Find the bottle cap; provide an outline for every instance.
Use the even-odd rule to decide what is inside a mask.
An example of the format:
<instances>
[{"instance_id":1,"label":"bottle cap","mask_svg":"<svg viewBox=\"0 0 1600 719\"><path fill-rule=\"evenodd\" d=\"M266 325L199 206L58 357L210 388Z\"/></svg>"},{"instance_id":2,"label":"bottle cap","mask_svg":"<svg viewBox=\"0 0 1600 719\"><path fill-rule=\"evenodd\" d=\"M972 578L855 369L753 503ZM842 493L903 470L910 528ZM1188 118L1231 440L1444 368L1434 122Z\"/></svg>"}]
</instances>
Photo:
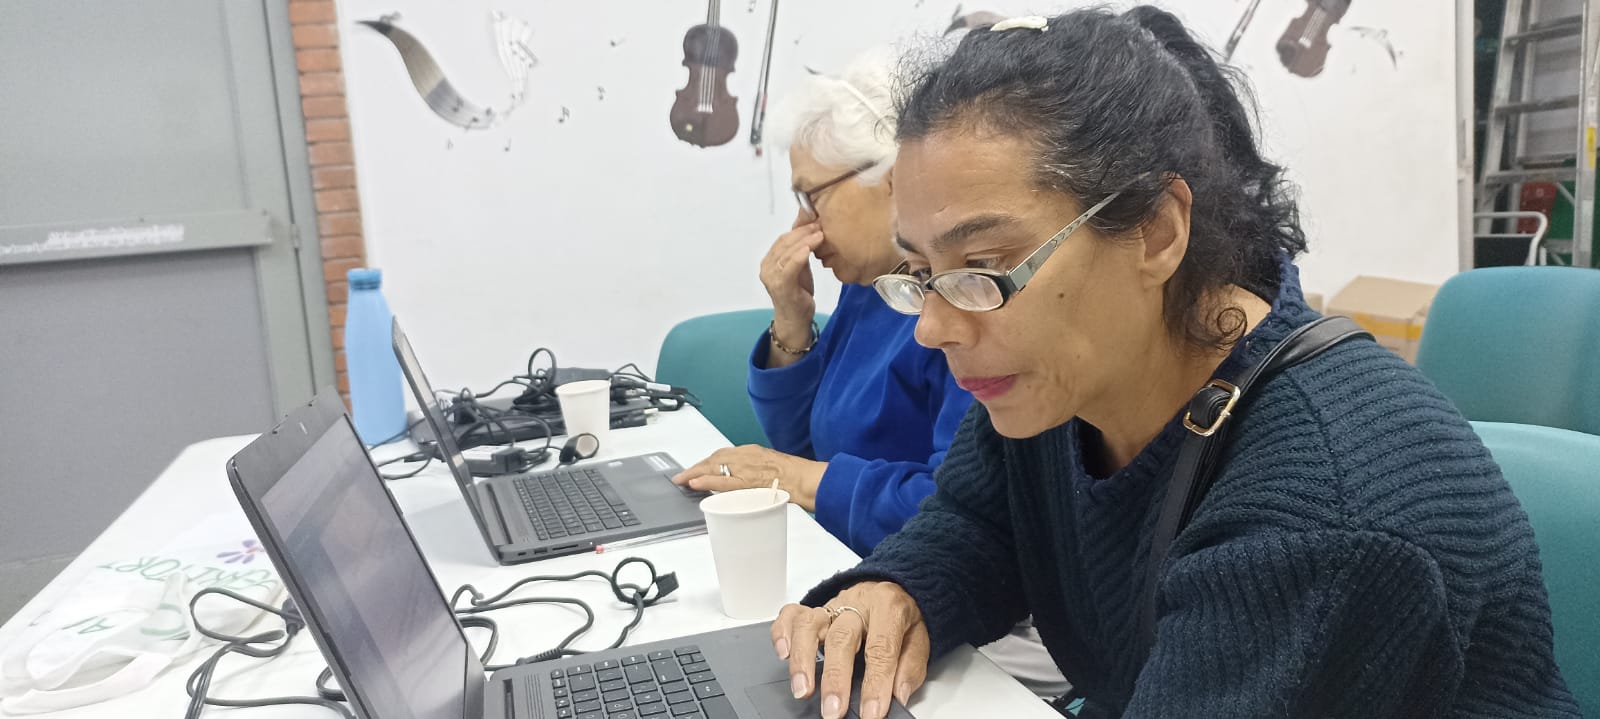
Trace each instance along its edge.
<instances>
[{"instance_id":1,"label":"bottle cap","mask_svg":"<svg viewBox=\"0 0 1600 719\"><path fill-rule=\"evenodd\" d=\"M348 271L347 278L350 288L354 290L361 289L377 289L381 287L382 275L381 270L372 268L355 268Z\"/></svg>"}]
</instances>

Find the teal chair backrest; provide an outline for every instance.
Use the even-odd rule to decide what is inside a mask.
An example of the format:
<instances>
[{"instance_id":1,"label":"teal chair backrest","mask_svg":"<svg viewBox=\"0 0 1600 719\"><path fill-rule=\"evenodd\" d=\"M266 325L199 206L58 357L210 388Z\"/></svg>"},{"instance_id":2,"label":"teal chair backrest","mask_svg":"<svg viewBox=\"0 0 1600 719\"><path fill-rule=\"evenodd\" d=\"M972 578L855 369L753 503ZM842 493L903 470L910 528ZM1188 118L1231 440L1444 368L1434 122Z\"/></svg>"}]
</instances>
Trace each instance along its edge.
<instances>
[{"instance_id":1,"label":"teal chair backrest","mask_svg":"<svg viewBox=\"0 0 1600 719\"><path fill-rule=\"evenodd\" d=\"M772 321L772 309L727 312L691 318L674 326L663 341L656 368L657 381L687 388L701 400L700 412L734 445L753 444L771 447L755 415L747 390L748 359L757 339ZM818 313L816 319L819 328L827 322L828 315Z\"/></svg>"},{"instance_id":2,"label":"teal chair backrest","mask_svg":"<svg viewBox=\"0 0 1600 719\"><path fill-rule=\"evenodd\" d=\"M1441 287L1431 306L1420 342L1416 365L1448 396L1469 420L1543 425L1600 435L1600 270L1560 267L1502 267L1471 270L1453 277Z\"/></svg>"},{"instance_id":3,"label":"teal chair backrest","mask_svg":"<svg viewBox=\"0 0 1600 719\"><path fill-rule=\"evenodd\" d=\"M1585 716L1600 716L1600 437L1556 428L1493 422L1472 422L1474 428L1490 450L1530 520L1539 548L1552 614L1557 664Z\"/></svg>"}]
</instances>

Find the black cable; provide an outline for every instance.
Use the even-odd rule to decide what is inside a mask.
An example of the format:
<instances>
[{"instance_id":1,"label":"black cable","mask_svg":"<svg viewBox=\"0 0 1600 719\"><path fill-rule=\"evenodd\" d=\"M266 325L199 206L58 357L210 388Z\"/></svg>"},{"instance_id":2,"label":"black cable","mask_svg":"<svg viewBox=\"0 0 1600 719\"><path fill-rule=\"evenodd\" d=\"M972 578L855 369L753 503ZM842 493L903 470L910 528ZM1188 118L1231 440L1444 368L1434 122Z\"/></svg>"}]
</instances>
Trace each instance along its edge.
<instances>
[{"instance_id":1,"label":"black cable","mask_svg":"<svg viewBox=\"0 0 1600 719\"><path fill-rule=\"evenodd\" d=\"M401 462L412 462L423 461L432 455L427 452L417 452L412 454L399 456L384 460L376 463L376 466L381 468L390 464Z\"/></svg>"},{"instance_id":2,"label":"black cable","mask_svg":"<svg viewBox=\"0 0 1600 719\"><path fill-rule=\"evenodd\" d=\"M428 468L435 457L430 453L422 462L422 464L415 469L404 474L395 475L379 474L385 480L391 481L411 478L416 476Z\"/></svg>"},{"instance_id":3,"label":"black cable","mask_svg":"<svg viewBox=\"0 0 1600 719\"><path fill-rule=\"evenodd\" d=\"M474 415L479 418L459 431L457 438L458 443L464 445L473 432L481 428L487 429L492 425L497 427L512 447L516 447L516 439L504 419L532 420L540 424L544 430L545 443L543 447L526 453L529 459L524 463L524 468L535 466L547 459L553 446L554 431L548 421L536 414L524 413L511 410L501 410L482 405L472 399ZM485 431L484 444L495 444L496 437L492 431Z\"/></svg>"},{"instance_id":4,"label":"black cable","mask_svg":"<svg viewBox=\"0 0 1600 719\"><path fill-rule=\"evenodd\" d=\"M551 349L541 347L536 349L529 355L526 365L526 373L524 377L530 380L532 386L518 401L528 400L551 392L554 388L554 380L558 365L556 357ZM547 369L535 370L534 365L540 355L546 355L550 361Z\"/></svg>"},{"instance_id":5,"label":"black cable","mask_svg":"<svg viewBox=\"0 0 1600 719\"><path fill-rule=\"evenodd\" d=\"M515 448L516 442L506 424L492 409L478 401L479 395L474 394L469 388L463 388L454 401L470 404L473 412L479 419L462 432L458 439L463 445L467 435L480 426L498 425L500 429L510 441L510 446ZM426 470L442 450L436 443L432 452L418 452L388 459L377 463L377 467L383 467L393 463L422 461L421 465L407 473L391 475L379 473L382 478L390 481L412 478ZM545 423L547 437L544 449L528 453L527 458L521 466L514 471L519 472L541 463L548 457L552 445L548 434L551 428ZM534 418L543 423L543 419Z\"/></svg>"},{"instance_id":6,"label":"black cable","mask_svg":"<svg viewBox=\"0 0 1600 719\"><path fill-rule=\"evenodd\" d=\"M582 654L586 651L570 649L571 644L592 627L595 614L587 603L577 599L562 597L531 597L507 600L510 594L530 583L548 581L572 581L588 577L595 577L607 580L615 597L621 602L634 607L634 617L621 631L617 639L604 649L620 647L641 621L644 608L654 605L678 588L675 573L658 574L653 563L641 557L628 557L621 560L611 572L588 570L566 575L534 576L521 579L495 595L487 597L471 584L463 585L452 595L450 605L460 615L469 616L511 607L539 603L569 604L581 608L587 617L583 625L563 639L555 648L516 660L509 665L489 665L486 654L485 669L494 671L512 666ZM642 585L620 582L622 569L633 563L642 564L650 572L649 581ZM457 607L463 594L472 595L468 607ZM647 595L652 587L657 591L653 597Z\"/></svg>"},{"instance_id":7,"label":"black cable","mask_svg":"<svg viewBox=\"0 0 1600 719\"><path fill-rule=\"evenodd\" d=\"M498 626L493 620L487 617L458 617L458 623L464 628L486 628L491 632L485 649L480 655L480 663L486 663L497 647L498 637ZM333 679L331 668L324 668L319 674L315 681L318 694L323 699L336 702L344 702L348 699L341 689L333 688L327 685Z\"/></svg>"},{"instance_id":8,"label":"black cable","mask_svg":"<svg viewBox=\"0 0 1600 719\"><path fill-rule=\"evenodd\" d=\"M367 445L368 449L374 448L392 443L401 439L409 435L414 428L424 420L420 418L407 425L405 429L398 433L377 443Z\"/></svg>"},{"instance_id":9,"label":"black cable","mask_svg":"<svg viewBox=\"0 0 1600 719\"><path fill-rule=\"evenodd\" d=\"M464 448L487 444L515 443L518 433L525 438L536 438L533 428L524 426L514 433L509 422L535 421L542 425L546 442L543 449L528 452L526 456L543 460L552 452L554 431L546 417L553 417L560 409L553 392L559 367L553 350L541 346L529 354L525 366L525 374L513 376L481 394L465 388L454 394L442 391L439 395L449 397L453 437ZM636 363L629 362L610 373L613 381L613 400L620 401L629 398L643 399L658 412L673 412L687 406L700 408L703 401L687 389L656 384ZM513 399L509 408L495 408L481 402L486 397L512 384L523 385L525 391ZM536 368L541 356L548 358L548 367ZM538 463L530 460L526 463L530 467Z\"/></svg>"},{"instance_id":10,"label":"black cable","mask_svg":"<svg viewBox=\"0 0 1600 719\"><path fill-rule=\"evenodd\" d=\"M662 392L646 389L640 389L640 394L650 400L653 406L660 411L667 412L676 411L685 406L691 406L697 408L701 407L701 400L686 388L681 392Z\"/></svg>"},{"instance_id":11,"label":"black cable","mask_svg":"<svg viewBox=\"0 0 1600 719\"><path fill-rule=\"evenodd\" d=\"M544 377L547 381L553 381L554 376L557 366L556 358L553 352L547 348L540 347L534 350L530 355L527 361L527 372L525 376L531 380L538 381L534 378ZM541 353L549 356L550 366L546 374L542 375L536 373L533 367L535 361Z\"/></svg>"},{"instance_id":12,"label":"black cable","mask_svg":"<svg viewBox=\"0 0 1600 719\"><path fill-rule=\"evenodd\" d=\"M186 710L185 719L198 719L206 706L245 708L286 705L311 705L324 707L339 714L346 719L355 719L354 714L344 705L320 697L298 696L245 700L235 699L219 699L207 695L218 664L228 654L239 654L256 658L271 659L283 654L296 634L304 627L304 621L287 601L283 610L228 590L217 588L207 588L196 593L189 603L189 610L194 619L195 630L206 637L226 642L188 677L184 686L191 700ZM201 598L213 594L227 597L272 614L285 621L285 629L268 631L245 637L227 635L207 629L199 620L195 607Z\"/></svg>"},{"instance_id":13,"label":"black cable","mask_svg":"<svg viewBox=\"0 0 1600 719\"><path fill-rule=\"evenodd\" d=\"M541 424L545 431L545 442L543 447L531 450L522 450L518 465L506 468L505 473L521 473L543 463L553 452L553 429L544 418L533 415L524 415L513 411L497 409L481 403L478 396L468 388L463 388L452 400L452 411L459 407L476 418L472 423L452 430L458 443L465 447L478 446L472 439L473 433L483 430L485 444L498 444L493 428L497 428L512 449L517 447L517 442L506 419L530 419ZM384 460L375 464L380 468L399 462L423 462L421 466L402 474L379 474L386 480L398 480L414 477L426 470L434 459L442 459L440 446L435 444L433 448Z\"/></svg>"},{"instance_id":14,"label":"black cable","mask_svg":"<svg viewBox=\"0 0 1600 719\"><path fill-rule=\"evenodd\" d=\"M525 377L520 375L506 380L483 392L472 392L464 387L462 394L470 394L476 398L481 398L490 396L509 385L517 384L530 389L533 387L533 382Z\"/></svg>"},{"instance_id":15,"label":"black cable","mask_svg":"<svg viewBox=\"0 0 1600 719\"><path fill-rule=\"evenodd\" d=\"M529 597L507 600L508 596L527 584L544 581L573 581L587 577L599 577L607 580L618 600L634 607L634 616L613 643L599 651L620 647L641 621L644 608L655 605L678 588L675 573L658 574L653 563L641 557L629 557L621 560L611 572L588 570L566 575L537 576L524 578L489 598L471 584L463 585L452 595L450 604L462 626L489 629L490 637L485 649L480 655L485 670L492 672L520 665L587 653L587 651L570 649L571 643L592 628L595 618L593 609L583 600L566 597ZM556 648L518 659L510 664L496 665L489 663L497 647L499 635L498 625L482 613L531 604L565 604L579 607L586 614L584 624L561 641ZM619 582L620 572L631 563L642 563L650 573L650 580L643 585ZM319 695L325 700L344 701L344 693L326 685L332 678L331 670L325 668L316 681ZM464 593L472 596L468 607L457 606ZM655 597L646 596L653 586L656 590Z\"/></svg>"},{"instance_id":16,"label":"black cable","mask_svg":"<svg viewBox=\"0 0 1600 719\"><path fill-rule=\"evenodd\" d=\"M615 375L628 376L637 378L647 382L655 381L647 375L634 363L631 362L620 367L611 374ZM632 371L628 371L631 367Z\"/></svg>"},{"instance_id":17,"label":"black cable","mask_svg":"<svg viewBox=\"0 0 1600 719\"><path fill-rule=\"evenodd\" d=\"M504 421L479 401L479 397L471 393L469 389L464 388L457 396L459 402L469 403L478 419L470 428L462 432L459 444L463 444L466 437L471 433L472 429L482 425L486 427L492 424L497 424L508 440L510 447L515 447L516 443ZM490 437L494 436L490 432Z\"/></svg>"}]
</instances>

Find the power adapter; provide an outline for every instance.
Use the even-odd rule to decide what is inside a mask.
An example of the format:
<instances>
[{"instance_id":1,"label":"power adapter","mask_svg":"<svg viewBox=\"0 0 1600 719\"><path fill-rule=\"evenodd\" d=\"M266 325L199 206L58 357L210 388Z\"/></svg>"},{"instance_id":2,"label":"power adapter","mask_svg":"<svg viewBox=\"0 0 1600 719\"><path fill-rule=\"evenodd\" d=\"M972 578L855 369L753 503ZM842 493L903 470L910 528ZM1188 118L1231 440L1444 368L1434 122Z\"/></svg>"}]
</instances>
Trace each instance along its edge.
<instances>
[{"instance_id":1,"label":"power adapter","mask_svg":"<svg viewBox=\"0 0 1600 719\"><path fill-rule=\"evenodd\" d=\"M573 382L588 380L610 380L612 376L611 372L605 369L558 367L554 373L552 385L556 387Z\"/></svg>"},{"instance_id":2,"label":"power adapter","mask_svg":"<svg viewBox=\"0 0 1600 719\"><path fill-rule=\"evenodd\" d=\"M530 448L520 447L493 447L485 446L462 451L462 455L469 471L473 476L488 477L519 473L544 462L548 455L548 450L543 447Z\"/></svg>"}]
</instances>

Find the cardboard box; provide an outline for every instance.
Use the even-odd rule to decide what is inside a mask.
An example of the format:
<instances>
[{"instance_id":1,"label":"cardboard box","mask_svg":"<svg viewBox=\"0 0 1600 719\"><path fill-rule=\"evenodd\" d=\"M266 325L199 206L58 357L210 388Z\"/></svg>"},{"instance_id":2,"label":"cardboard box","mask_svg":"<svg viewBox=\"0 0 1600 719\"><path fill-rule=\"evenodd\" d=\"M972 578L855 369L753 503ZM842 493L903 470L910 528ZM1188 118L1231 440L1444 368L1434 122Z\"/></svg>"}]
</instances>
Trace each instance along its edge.
<instances>
[{"instance_id":1,"label":"cardboard box","mask_svg":"<svg viewBox=\"0 0 1600 719\"><path fill-rule=\"evenodd\" d=\"M1392 350L1410 362L1415 362L1417 349L1431 302L1438 290L1436 285L1369 276L1358 276L1327 302L1326 314L1350 316L1374 335L1379 344Z\"/></svg>"},{"instance_id":2,"label":"cardboard box","mask_svg":"<svg viewBox=\"0 0 1600 719\"><path fill-rule=\"evenodd\" d=\"M1325 304L1323 294L1314 292L1303 292L1304 296L1309 307L1313 310L1320 313L1324 312L1324 308Z\"/></svg>"}]
</instances>

